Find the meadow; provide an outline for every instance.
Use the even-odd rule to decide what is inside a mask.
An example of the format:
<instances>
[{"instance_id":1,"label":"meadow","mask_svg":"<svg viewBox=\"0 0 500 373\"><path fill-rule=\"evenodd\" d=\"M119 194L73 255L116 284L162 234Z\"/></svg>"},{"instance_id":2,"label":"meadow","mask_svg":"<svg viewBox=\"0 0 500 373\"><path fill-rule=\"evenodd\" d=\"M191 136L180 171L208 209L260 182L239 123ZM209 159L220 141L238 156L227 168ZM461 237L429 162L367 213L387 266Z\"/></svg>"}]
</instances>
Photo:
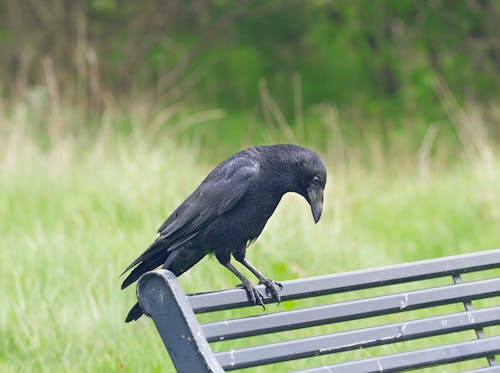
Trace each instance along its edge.
<instances>
[{"instance_id":1,"label":"meadow","mask_svg":"<svg viewBox=\"0 0 500 373\"><path fill-rule=\"evenodd\" d=\"M81 129L71 113L40 112L30 106L21 105L0 111L0 300L0 372L130 372L173 371L168 356L150 320L143 318L134 324L124 324L124 317L135 300L134 287L121 292L119 274L155 237L156 228L218 162L235 150L252 142L251 138L232 142L230 146L176 132L173 120L182 120L186 129L204 118L164 119L160 124L140 113L130 118L128 131L118 127L112 113L103 116L93 128ZM480 120L472 129L462 122L457 123L458 142L452 146L446 138L428 132L417 138L412 134L395 133L391 139L371 136L367 146L342 143L332 127L326 126L329 136L320 149L330 170L322 220L315 226L306 202L292 194L286 196L259 239L249 249L249 259L267 275L278 280L346 271L500 247L500 160L493 144L481 132ZM213 258L207 258L179 279L187 293L227 288L236 285L236 279ZM261 134L262 143L293 141L301 143L303 138L279 127ZM307 360L256 371L268 372L305 367ZM290 307L286 304L268 307L266 313ZM220 123L246 119L225 116ZM447 154L456 154L449 163ZM308 132L307 122L300 131ZM328 363L328 356L318 359Z\"/></svg>"}]
</instances>

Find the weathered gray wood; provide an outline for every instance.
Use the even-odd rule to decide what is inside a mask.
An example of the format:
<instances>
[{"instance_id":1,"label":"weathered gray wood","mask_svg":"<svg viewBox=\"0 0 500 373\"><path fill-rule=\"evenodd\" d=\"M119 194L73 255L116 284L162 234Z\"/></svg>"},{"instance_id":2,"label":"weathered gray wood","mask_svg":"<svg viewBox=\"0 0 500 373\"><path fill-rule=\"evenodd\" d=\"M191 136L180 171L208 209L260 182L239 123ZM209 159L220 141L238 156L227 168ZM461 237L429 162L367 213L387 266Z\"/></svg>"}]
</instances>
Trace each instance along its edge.
<instances>
[{"instance_id":1,"label":"weathered gray wood","mask_svg":"<svg viewBox=\"0 0 500 373\"><path fill-rule=\"evenodd\" d=\"M166 270L160 270L153 272L149 272L140 277L137 289L137 295L140 304L146 315L152 317L159 333L165 345L178 372L187 373L220 373L224 372L211 351L186 297L179 284L174 274Z\"/></svg>"},{"instance_id":2,"label":"weathered gray wood","mask_svg":"<svg viewBox=\"0 0 500 373\"><path fill-rule=\"evenodd\" d=\"M388 285L439 277L449 276L455 274L500 267L500 249L491 250L420 261L362 270L299 279L281 282L284 287L280 294L282 301L305 298ZM195 313L201 313L249 306L246 292L242 289L227 289L229 290L189 295L189 301ZM265 289L262 284L256 287L264 296L265 303L274 302L272 298L265 294Z\"/></svg>"},{"instance_id":3,"label":"weathered gray wood","mask_svg":"<svg viewBox=\"0 0 500 373\"><path fill-rule=\"evenodd\" d=\"M419 309L426 307L466 301L500 295L500 278L491 279L419 290L331 304L260 315L257 323L254 317L241 318L208 323L202 326L204 334L209 342L238 338L300 328L345 321L404 311Z\"/></svg>"},{"instance_id":4,"label":"weathered gray wood","mask_svg":"<svg viewBox=\"0 0 500 373\"><path fill-rule=\"evenodd\" d=\"M500 353L500 336L463 342L430 348L422 349L401 353L331 365L310 369L296 371L296 373L367 373L390 372L396 372L404 370L421 368L434 365L446 364L478 358Z\"/></svg>"},{"instance_id":5,"label":"weathered gray wood","mask_svg":"<svg viewBox=\"0 0 500 373\"><path fill-rule=\"evenodd\" d=\"M478 339L485 338L486 336L485 332L484 332L483 328L476 328L475 331L476 335ZM488 356L487 358L489 366L497 366L498 364L496 359L495 356ZM474 310L474 306L470 300L463 302L464 306L467 311L471 311ZM455 284L459 284L463 283L463 280L460 274L454 274L452 277Z\"/></svg>"},{"instance_id":6,"label":"weathered gray wood","mask_svg":"<svg viewBox=\"0 0 500 373\"><path fill-rule=\"evenodd\" d=\"M352 350L427 337L473 329L500 324L500 306L485 309L446 315L354 330L299 339L215 353L216 358L225 370L231 370L291 360Z\"/></svg>"},{"instance_id":7,"label":"weathered gray wood","mask_svg":"<svg viewBox=\"0 0 500 373\"><path fill-rule=\"evenodd\" d=\"M145 274L139 281L137 290L140 303L146 314L152 317L178 372L220 372L243 368L344 351L475 329L478 340L431 347L304 370L303 373L322 372L392 372L485 357L484 364L495 365L474 370L478 373L499 371L494 355L500 354L500 335L487 337L482 328L500 324L500 305L474 310L471 300L500 296L500 276L487 279L463 282L459 274L500 267L500 249L385 267L283 282L282 300L297 299L453 275L454 284L390 294L274 313L259 313L255 316L211 322L200 326L194 314L248 306L246 291L238 289L186 296L172 273L162 270ZM460 302L465 304L466 311L350 330L340 332L212 353L207 343L331 323L342 322ZM259 285L258 289L265 295L264 287ZM273 301L266 295L266 302Z\"/></svg>"}]
</instances>

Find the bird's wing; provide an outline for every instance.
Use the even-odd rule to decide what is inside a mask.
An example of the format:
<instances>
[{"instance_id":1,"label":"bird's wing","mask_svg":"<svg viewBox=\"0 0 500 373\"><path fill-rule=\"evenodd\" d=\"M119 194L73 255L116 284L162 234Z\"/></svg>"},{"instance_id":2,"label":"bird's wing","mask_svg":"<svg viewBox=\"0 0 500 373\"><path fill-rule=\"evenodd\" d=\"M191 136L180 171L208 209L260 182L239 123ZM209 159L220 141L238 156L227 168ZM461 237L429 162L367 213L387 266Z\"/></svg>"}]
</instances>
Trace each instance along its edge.
<instances>
[{"instance_id":1,"label":"bird's wing","mask_svg":"<svg viewBox=\"0 0 500 373\"><path fill-rule=\"evenodd\" d=\"M252 159L241 157L230 159L222 164L209 174L196 190L182 203L162 225L158 230L161 237L167 238L180 233L189 233L195 231L201 226L229 210L243 197L252 183L259 173L260 168L258 162Z\"/></svg>"},{"instance_id":2,"label":"bird's wing","mask_svg":"<svg viewBox=\"0 0 500 373\"><path fill-rule=\"evenodd\" d=\"M159 235L156 241L125 269L124 273L139 263L148 260L160 251L169 252L180 247L199 233L200 228L208 224L218 216L223 214L236 205L245 194L259 173L260 167L256 160L239 156L231 158L224 162L211 172L199 186L166 220L158 229Z\"/></svg>"}]
</instances>

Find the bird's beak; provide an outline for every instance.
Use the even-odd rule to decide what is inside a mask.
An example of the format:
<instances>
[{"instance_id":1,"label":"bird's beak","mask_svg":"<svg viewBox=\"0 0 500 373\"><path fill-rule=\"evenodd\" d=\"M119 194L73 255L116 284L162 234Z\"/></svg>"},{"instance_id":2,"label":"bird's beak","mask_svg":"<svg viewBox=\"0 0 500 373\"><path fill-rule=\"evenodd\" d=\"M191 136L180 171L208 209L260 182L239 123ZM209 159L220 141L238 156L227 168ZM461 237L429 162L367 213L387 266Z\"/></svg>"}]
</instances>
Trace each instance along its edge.
<instances>
[{"instance_id":1,"label":"bird's beak","mask_svg":"<svg viewBox=\"0 0 500 373\"><path fill-rule=\"evenodd\" d=\"M318 186L311 186L307 188L308 198L311 208L312 213L315 223L319 221L322 213L323 207L323 190Z\"/></svg>"}]
</instances>

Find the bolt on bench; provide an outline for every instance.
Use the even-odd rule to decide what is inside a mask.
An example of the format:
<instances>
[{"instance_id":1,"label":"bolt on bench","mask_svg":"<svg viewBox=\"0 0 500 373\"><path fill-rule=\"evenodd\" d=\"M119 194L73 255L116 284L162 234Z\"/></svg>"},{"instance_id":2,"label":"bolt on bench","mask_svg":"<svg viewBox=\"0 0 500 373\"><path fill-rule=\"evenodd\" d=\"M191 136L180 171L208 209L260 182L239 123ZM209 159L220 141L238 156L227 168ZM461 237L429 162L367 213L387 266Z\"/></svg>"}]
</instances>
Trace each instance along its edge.
<instances>
[{"instance_id":1,"label":"bolt on bench","mask_svg":"<svg viewBox=\"0 0 500 373\"><path fill-rule=\"evenodd\" d=\"M279 312L263 313L261 308L253 306L257 313L253 316L230 319L200 324L194 314L248 307L247 294L242 288L186 296L174 275L166 270L151 271L141 276L137 288L137 294L141 307L153 320L178 372L192 373L203 372L221 372L329 354L329 364L299 371L303 373L338 372L390 372L428 367L482 358L470 372L500 372L499 360L500 348L500 328L491 328L485 332L484 328L500 324L500 299L494 297L500 296L500 271L492 270L500 268L500 249L370 269L285 281L280 295L283 301L302 299L369 289L385 292L381 295L358 297L353 299L289 310L278 308ZM212 353L209 343L329 324L334 327L343 322L375 317L376 325L360 322L357 327L326 334L298 338ZM393 344L384 354L338 362L338 353ZM407 291L390 292L391 285L412 283L421 286ZM391 317L399 313L403 316L410 315L416 310L423 310L424 315L391 322ZM429 287L427 279L449 279L448 284ZM452 336L464 331L471 331L472 337L457 341ZM421 339L419 348L405 349L404 342ZM460 305L454 311L438 312L439 305ZM475 272L473 281L465 281L464 273ZM442 334L439 344L426 342ZM454 371L458 368L441 366L439 371ZM479 307L471 305L474 300L481 300ZM265 294L264 286L258 285L259 292ZM265 296L265 303L274 302Z\"/></svg>"}]
</instances>

